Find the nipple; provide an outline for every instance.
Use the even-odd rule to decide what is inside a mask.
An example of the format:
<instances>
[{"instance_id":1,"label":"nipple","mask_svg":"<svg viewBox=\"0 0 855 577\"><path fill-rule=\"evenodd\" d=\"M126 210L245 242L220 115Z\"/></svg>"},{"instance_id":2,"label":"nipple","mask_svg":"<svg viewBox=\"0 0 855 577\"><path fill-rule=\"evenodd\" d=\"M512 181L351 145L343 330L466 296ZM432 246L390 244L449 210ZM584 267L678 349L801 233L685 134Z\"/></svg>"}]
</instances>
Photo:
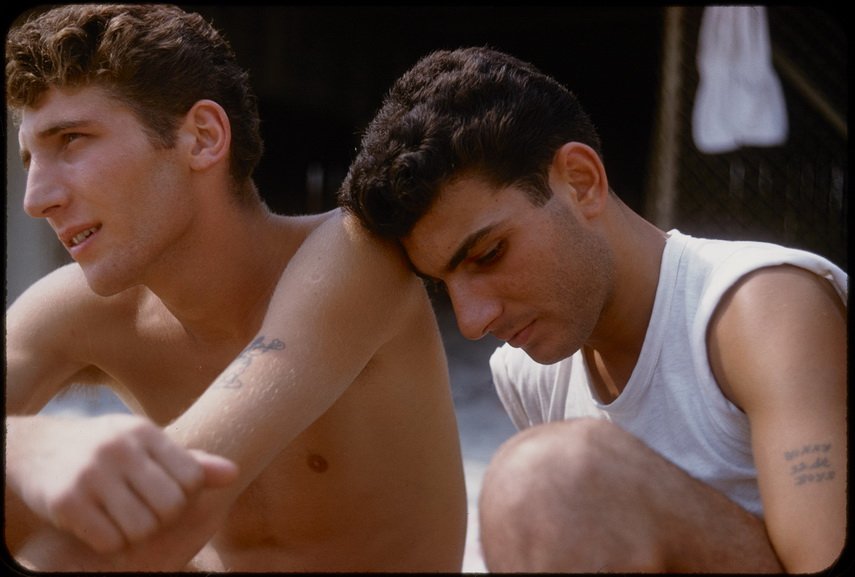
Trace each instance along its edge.
<instances>
[{"instance_id":1,"label":"nipple","mask_svg":"<svg viewBox=\"0 0 855 577\"><path fill-rule=\"evenodd\" d=\"M324 473L328 468L328 463L326 459L320 455L316 454L310 454L307 458L307 463L310 469L318 473Z\"/></svg>"}]
</instances>

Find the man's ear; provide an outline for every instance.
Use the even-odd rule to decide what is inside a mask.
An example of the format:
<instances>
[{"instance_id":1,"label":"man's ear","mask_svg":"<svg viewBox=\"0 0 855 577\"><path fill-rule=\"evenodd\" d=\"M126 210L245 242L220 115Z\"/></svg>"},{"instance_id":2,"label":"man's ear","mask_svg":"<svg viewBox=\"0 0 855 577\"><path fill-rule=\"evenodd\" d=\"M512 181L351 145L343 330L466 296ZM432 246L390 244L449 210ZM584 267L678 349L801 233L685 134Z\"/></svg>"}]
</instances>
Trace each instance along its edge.
<instances>
[{"instance_id":1,"label":"man's ear","mask_svg":"<svg viewBox=\"0 0 855 577\"><path fill-rule=\"evenodd\" d=\"M182 130L190 145L189 151L190 167L196 170L205 170L225 159L228 163L231 140L231 132L229 119L224 109L214 101L208 100L199 100L191 108L186 115Z\"/></svg>"},{"instance_id":2,"label":"man's ear","mask_svg":"<svg viewBox=\"0 0 855 577\"><path fill-rule=\"evenodd\" d=\"M605 207L607 197L609 193L608 180L604 166L598 154L589 146L579 142L568 142L561 146L555 154L550 172L555 181L552 189L556 191L556 186L569 192L583 215L590 217L598 216Z\"/></svg>"}]
</instances>

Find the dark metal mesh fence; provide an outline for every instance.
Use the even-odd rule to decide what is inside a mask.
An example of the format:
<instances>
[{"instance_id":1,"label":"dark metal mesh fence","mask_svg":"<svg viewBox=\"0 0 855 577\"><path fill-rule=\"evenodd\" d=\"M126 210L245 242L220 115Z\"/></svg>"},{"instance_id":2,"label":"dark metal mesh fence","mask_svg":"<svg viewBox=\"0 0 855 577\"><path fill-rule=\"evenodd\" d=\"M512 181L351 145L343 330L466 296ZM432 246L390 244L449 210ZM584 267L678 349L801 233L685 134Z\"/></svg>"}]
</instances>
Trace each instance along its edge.
<instances>
[{"instance_id":1,"label":"dark metal mesh fence","mask_svg":"<svg viewBox=\"0 0 855 577\"><path fill-rule=\"evenodd\" d=\"M725 154L702 154L693 143L691 122L693 105L699 79L696 62L697 47L702 7L681 8L677 21L680 56L675 67L664 75L677 73L680 77L673 100L673 161L670 166L654 165L653 173L671 170L673 205L665 223L695 236L765 240L817 252L847 269L848 211L848 152L846 123L848 90L847 67L847 40L842 24L831 13L802 7L771 7L767 9L774 64L783 85L789 121L789 137L783 146L764 148L744 148ZM654 178L648 194L655 203L657 194L662 194Z\"/></svg>"}]
</instances>

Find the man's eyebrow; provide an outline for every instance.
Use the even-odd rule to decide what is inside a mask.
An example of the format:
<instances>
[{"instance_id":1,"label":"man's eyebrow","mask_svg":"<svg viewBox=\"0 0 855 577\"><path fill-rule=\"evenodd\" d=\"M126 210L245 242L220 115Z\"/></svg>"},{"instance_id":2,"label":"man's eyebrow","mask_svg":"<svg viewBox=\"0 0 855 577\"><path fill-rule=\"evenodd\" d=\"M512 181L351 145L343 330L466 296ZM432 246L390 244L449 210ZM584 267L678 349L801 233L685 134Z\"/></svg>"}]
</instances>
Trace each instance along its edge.
<instances>
[{"instance_id":1,"label":"man's eyebrow","mask_svg":"<svg viewBox=\"0 0 855 577\"><path fill-rule=\"evenodd\" d=\"M41 140L49 138L66 130L78 128L87 125L91 121L80 119L57 122L36 133L36 139ZM30 151L25 147L21 147L19 152L22 163L26 167L30 159Z\"/></svg>"},{"instance_id":2,"label":"man's eyebrow","mask_svg":"<svg viewBox=\"0 0 855 577\"><path fill-rule=\"evenodd\" d=\"M90 122L87 120L68 120L64 121L58 122L40 131L36 134L37 138L48 138L60 132L67 130L82 127Z\"/></svg>"},{"instance_id":3,"label":"man's eyebrow","mask_svg":"<svg viewBox=\"0 0 855 577\"><path fill-rule=\"evenodd\" d=\"M446 272L451 272L458 267L461 262L466 258L474 245L494 229L494 225L488 225L468 235L446 265Z\"/></svg>"},{"instance_id":4,"label":"man's eyebrow","mask_svg":"<svg viewBox=\"0 0 855 577\"><path fill-rule=\"evenodd\" d=\"M495 225L488 225L472 233L465 239L449 261L445 268L445 272L452 272L465 259L472 248L476 243L495 229ZM410 268L415 275L424 281L437 282L436 278L422 272L413 262L405 249L404 251Z\"/></svg>"}]
</instances>

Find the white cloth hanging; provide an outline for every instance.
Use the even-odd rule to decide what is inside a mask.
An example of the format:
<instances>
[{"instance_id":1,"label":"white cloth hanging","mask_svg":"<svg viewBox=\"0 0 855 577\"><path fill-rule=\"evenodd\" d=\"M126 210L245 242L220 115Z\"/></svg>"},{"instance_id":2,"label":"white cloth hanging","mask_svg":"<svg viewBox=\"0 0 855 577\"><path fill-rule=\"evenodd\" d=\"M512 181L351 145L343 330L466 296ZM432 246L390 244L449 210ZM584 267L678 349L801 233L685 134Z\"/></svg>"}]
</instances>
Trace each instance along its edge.
<instances>
[{"instance_id":1,"label":"white cloth hanging","mask_svg":"<svg viewBox=\"0 0 855 577\"><path fill-rule=\"evenodd\" d=\"M780 81L772 65L771 50L766 10L764 6L713 6L704 8L699 37L697 59L699 82L693 110L693 138L698 149L703 153L714 154L732 151L744 146L777 146L786 143L788 131L788 121L785 101Z\"/></svg>"}]
</instances>

